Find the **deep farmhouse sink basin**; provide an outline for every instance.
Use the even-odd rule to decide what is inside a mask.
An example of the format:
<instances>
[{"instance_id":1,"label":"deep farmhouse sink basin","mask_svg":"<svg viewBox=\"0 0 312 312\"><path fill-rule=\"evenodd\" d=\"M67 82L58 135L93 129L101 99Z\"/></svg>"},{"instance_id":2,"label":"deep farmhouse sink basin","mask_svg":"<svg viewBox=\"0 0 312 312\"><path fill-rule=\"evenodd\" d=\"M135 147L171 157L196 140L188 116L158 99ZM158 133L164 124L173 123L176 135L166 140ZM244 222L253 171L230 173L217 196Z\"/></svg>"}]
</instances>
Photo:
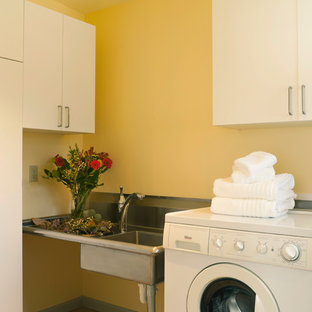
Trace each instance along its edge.
<instances>
[{"instance_id":1,"label":"deep farmhouse sink basin","mask_svg":"<svg viewBox=\"0 0 312 312\"><path fill-rule=\"evenodd\" d=\"M132 231L118 234L105 237L106 238L101 240L107 242L102 246L98 246L87 244L81 244L81 268L100 273L116 276L149 285L154 285L164 280L164 250L162 244L163 234L143 231Z\"/></svg>"},{"instance_id":2,"label":"deep farmhouse sink basin","mask_svg":"<svg viewBox=\"0 0 312 312\"><path fill-rule=\"evenodd\" d=\"M156 248L162 246L162 243L163 235L159 233L155 233L142 231L132 231L130 232L122 233L110 236L109 236L105 239L133 244L140 245L148 246L152 246Z\"/></svg>"}]
</instances>

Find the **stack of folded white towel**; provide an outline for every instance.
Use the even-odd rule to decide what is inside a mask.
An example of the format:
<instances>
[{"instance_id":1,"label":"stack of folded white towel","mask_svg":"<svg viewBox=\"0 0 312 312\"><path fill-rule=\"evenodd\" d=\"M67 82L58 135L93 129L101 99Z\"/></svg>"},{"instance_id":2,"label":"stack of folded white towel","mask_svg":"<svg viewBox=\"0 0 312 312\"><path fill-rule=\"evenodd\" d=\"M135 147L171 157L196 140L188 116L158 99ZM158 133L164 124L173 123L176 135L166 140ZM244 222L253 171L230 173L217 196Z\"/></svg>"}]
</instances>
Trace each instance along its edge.
<instances>
[{"instance_id":1,"label":"stack of folded white towel","mask_svg":"<svg viewBox=\"0 0 312 312\"><path fill-rule=\"evenodd\" d=\"M294 199L296 196L292 189L295 184L293 175L286 173L276 175L273 167L277 160L275 156L266 152L258 151L238 159L234 161L232 176L228 178L215 180L213 191L216 197L212 198L211 209L212 212L220 214L257 217L278 217L287 214L288 210L294 208L295 204Z\"/></svg>"}]
</instances>

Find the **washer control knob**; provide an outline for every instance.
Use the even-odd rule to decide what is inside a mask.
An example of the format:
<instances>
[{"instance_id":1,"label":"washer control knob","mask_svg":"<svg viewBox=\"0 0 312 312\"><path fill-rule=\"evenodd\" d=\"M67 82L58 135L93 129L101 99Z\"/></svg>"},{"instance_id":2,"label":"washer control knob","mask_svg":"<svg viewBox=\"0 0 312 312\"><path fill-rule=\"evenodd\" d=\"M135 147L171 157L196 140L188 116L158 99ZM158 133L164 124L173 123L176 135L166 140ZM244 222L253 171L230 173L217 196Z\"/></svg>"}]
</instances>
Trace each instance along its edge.
<instances>
[{"instance_id":1,"label":"washer control knob","mask_svg":"<svg viewBox=\"0 0 312 312\"><path fill-rule=\"evenodd\" d=\"M258 250L256 251L260 254L266 254L268 250L268 248L266 244L265 243L261 243L259 242L256 249Z\"/></svg>"},{"instance_id":2,"label":"washer control knob","mask_svg":"<svg viewBox=\"0 0 312 312\"><path fill-rule=\"evenodd\" d=\"M223 243L222 239L218 238L216 239L215 239L214 243L217 248L220 249L222 248L223 244Z\"/></svg>"},{"instance_id":3,"label":"washer control knob","mask_svg":"<svg viewBox=\"0 0 312 312\"><path fill-rule=\"evenodd\" d=\"M294 261L298 259L300 255L300 251L298 246L297 246L293 243L288 242L283 245L281 249L281 255L283 258L285 260L289 262Z\"/></svg>"},{"instance_id":4,"label":"washer control knob","mask_svg":"<svg viewBox=\"0 0 312 312\"><path fill-rule=\"evenodd\" d=\"M245 247L244 242L242 241L236 241L234 244L234 248L238 251L243 251Z\"/></svg>"}]
</instances>

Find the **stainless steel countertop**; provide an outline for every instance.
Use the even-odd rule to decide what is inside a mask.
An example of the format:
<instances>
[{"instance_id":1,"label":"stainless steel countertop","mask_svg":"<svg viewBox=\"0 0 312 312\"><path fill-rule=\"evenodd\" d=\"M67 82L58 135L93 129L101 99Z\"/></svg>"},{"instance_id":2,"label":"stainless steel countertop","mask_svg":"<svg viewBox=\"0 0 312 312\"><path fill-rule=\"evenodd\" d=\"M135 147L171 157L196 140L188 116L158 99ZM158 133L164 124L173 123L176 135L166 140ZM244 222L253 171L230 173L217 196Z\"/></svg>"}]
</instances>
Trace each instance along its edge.
<instances>
[{"instance_id":1,"label":"stainless steel countertop","mask_svg":"<svg viewBox=\"0 0 312 312\"><path fill-rule=\"evenodd\" d=\"M103 238L89 237L87 236L71 234L54 231L42 229L34 226L29 226L25 225L27 226L23 226L23 232L27 234L39 235L44 237L62 240L73 242L81 244L91 245L95 246L108 248L117 250L121 250L145 255L155 255L164 251L162 246L153 247L142 245L131 244L123 242L110 240Z\"/></svg>"}]
</instances>

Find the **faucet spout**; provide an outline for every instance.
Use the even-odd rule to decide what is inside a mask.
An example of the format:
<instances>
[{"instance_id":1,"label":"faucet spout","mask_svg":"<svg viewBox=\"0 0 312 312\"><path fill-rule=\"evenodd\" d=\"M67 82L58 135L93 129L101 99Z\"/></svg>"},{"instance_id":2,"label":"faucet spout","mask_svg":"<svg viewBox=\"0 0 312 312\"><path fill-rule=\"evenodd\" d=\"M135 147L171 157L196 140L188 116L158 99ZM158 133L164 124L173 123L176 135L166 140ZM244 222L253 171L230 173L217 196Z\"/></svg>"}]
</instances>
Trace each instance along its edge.
<instances>
[{"instance_id":1,"label":"faucet spout","mask_svg":"<svg viewBox=\"0 0 312 312\"><path fill-rule=\"evenodd\" d=\"M127 217L128 209L132 200L132 199L137 198L140 200L142 200L145 196L144 194L138 193L133 193L129 195L126 200L122 207L120 208L121 218L120 227L121 233L123 233L127 231Z\"/></svg>"}]
</instances>

